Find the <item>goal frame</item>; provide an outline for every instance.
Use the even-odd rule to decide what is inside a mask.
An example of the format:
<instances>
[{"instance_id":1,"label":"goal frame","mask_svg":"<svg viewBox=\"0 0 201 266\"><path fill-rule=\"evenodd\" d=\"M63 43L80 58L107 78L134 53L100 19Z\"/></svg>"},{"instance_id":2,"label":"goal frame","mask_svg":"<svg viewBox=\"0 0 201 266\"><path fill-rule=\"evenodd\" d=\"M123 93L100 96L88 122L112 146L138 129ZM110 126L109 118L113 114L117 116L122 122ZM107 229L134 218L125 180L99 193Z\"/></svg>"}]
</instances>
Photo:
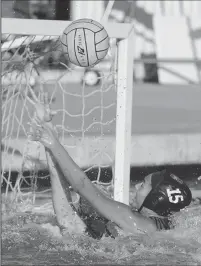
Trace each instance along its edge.
<instances>
[{"instance_id":1,"label":"goal frame","mask_svg":"<svg viewBox=\"0 0 201 266\"><path fill-rule=\"evenodd\" d=\"M117 76L116 83L117 95L116 118L116 131L115 154L115 164L114 187L114 199L125 204L129 204L130 174L131 143L131 132L132 114L133 80L134 56L134 33L132 24L122 23L110 23L102 23L108 33L109 37L118 39L118 43L117 48L118 52L117 59ZM41 20L32 19L2 18L2 34L8 34L48 36L60 36L63 32L63 31L72 21Z\"/></svg>"}]
</instances>

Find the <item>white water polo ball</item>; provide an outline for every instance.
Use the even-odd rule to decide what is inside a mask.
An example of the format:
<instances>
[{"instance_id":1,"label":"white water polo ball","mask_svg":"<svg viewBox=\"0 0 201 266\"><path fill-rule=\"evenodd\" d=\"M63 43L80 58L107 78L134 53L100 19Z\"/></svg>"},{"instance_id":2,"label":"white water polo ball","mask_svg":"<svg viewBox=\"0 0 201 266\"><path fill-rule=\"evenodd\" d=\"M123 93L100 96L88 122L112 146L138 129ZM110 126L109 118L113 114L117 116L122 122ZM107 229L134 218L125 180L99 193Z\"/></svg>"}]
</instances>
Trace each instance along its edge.
<instances>
[{"instance_id":1,"label":"white water polo ball","mask_svg":"<svg viewBox=\"0 0 201 266\"><path fill-rule=\"evenodd\" d=\"M71 23L64 31L61 37L61 40L63 51L69 61L74 64L81 67L90 67L95 65L104 58L107 54L109 47L109 37L106 31L103 26L99 23L91 19L80 19Z\"/></svg>"}]
</instances>

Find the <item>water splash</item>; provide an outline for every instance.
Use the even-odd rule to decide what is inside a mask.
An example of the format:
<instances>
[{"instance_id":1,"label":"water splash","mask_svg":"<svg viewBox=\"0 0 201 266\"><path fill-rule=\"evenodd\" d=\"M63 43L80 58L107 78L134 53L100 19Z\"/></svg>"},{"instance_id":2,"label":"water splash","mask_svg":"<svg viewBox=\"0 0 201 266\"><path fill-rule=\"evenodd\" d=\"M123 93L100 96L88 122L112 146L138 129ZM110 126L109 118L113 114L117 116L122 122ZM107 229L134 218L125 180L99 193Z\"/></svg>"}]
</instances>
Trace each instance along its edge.
<instances>
[{"instance_id":1,"label":"water splash","mask_svg":"<svg viewBox=\"0 0 201 266\"><path fill-rule=\"evenodd\" d=\"M52 209L51 198L50 196L47 203L42 203L46 205L45 212L42 205L33 207L27 203L26 208L22 207L25 203L17 203L9 212L4 207L2 222L2 255L3 265L30 265L30 260L32 265L56 265L79 264L86 265L99 263L106 264L124 265L128 264L137 265L155 264L176 265L200 265L201 261L201 209L199 205L194 205L174 217L175 229L170 231L162 232L158 232L152 235L138 234L134 236L121 236L114 240L106 237L100 240L95 240L85 235L73 234L69 232L62 236Z\"/></svg>"}]
</instances>

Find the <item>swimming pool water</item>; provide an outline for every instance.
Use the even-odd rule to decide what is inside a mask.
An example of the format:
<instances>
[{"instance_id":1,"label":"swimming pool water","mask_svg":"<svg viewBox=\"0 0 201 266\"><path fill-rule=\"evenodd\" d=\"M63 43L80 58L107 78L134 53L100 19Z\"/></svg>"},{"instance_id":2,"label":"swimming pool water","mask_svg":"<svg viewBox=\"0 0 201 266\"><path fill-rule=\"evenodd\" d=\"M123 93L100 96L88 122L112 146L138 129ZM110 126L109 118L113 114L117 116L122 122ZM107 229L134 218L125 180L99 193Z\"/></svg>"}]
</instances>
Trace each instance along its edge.
<instances>
[{"instance_id":1,"label":"swimming pool water","mask_svg":"<svg viewBox=\"0 0 201 266\"><path fill-rule=\"evenodd\" d=\"M3 201L2 220L2 265L28 265L32 265L36 266L43 265L97 265L95 264L134 265L201 265L201 206L194 203L186 210L176 216L175 219L176 228L168 232L159 232L150 235L140 234L133 236L121 236L116 239L104 238L100 240L95 240L85 235L80 235L76 233L70 233L66 232L65 236L62 236L56 222L51 201L51 194L47 194L37 198L34 208L30 202L18 202L16 205ZM5 204L10 206L9 211Z\"/></svg>"}]
</instances>

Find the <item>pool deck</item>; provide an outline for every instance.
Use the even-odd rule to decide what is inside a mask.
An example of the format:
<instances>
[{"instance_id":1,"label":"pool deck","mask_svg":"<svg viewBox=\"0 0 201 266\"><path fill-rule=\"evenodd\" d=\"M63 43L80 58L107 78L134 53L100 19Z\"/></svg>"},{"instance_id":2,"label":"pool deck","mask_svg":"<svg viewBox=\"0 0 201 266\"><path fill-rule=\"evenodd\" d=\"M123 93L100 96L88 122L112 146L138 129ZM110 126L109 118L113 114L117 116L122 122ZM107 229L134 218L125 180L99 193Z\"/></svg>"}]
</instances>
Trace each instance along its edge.
<instances>
[{"instance_id":1,"label":"pool deck","mask_svg":"<svg viewBox=\"0 0 201 266\"><path fill-rule=\"evenodd\" d=\"M177 164L199 164L201 161L201 89L197 86L171 86L149 85L143 84L134 86L133 97L132 137L131 166ZM72 157L81 167L85 167L96 164L99 165L110 165L114 159L115 145L115 122L108 126L104 127L102 136L99 136L98 129L93 128L85 135L84 142L80 135L72 138L68 135L64 135L63 142L68 149ZM28 169L37 162L39 168L44 167L45 163L45 154L43 148L34 143L29 143L27 152L34 160L27 162ZM19 168L22 162L22 157L18 152L12 157L12 152L8 155L2 152L2 161L4 170ZM19 151L23 152L25 142L28 140L21 134L18 140L13 137L9 144L10 147ZM71 98L66 98L65 103L69 110L77 109L80 110L80 102ZM61 93L56 93L54 102L52 105L53 110L62 109L62 99ZM90 124L94 118L99 118L99 114L95 112L91 115L87 116L85 121L86 125ZM115 102L115 92L111 91L107 96L107 104ZM79 91L81 85L77 84L67 84L71 92ZM86 104L90 108L94 107L91 104L98 105L98 100L99 94ZM106 119L114 117L116 105L105 114ZM68 124L69 128L76 128L78 123L74 125L74 120L68 118ZM54 124L59 124L61 120L62 114L58 114L55 118ZM48 89L51 94L51 84L48 84ZM24 118L24 123L28 123L28 118ZM92 92L94 88L85 88ZM37 156L40 149L40 157Z\"/></svg>"}]
</instances>

